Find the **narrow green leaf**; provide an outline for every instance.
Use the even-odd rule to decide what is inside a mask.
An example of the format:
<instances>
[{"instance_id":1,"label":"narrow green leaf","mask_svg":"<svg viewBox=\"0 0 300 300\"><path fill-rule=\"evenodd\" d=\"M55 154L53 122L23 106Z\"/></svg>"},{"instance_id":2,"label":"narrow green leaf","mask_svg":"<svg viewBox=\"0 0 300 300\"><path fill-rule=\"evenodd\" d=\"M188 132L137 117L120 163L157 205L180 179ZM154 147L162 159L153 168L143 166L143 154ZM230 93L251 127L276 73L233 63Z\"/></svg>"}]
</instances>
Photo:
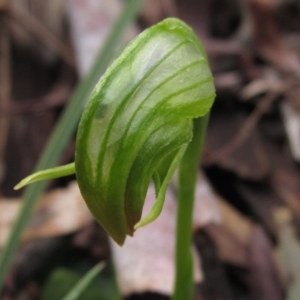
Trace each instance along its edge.
<instances>
[{"instance_id":1,"label":"narrow green leaf","mask_svg":"<svg viewBox=\"0 0 300 300\"><path fill-rule=\"evenodd\" d=\"M25 186L32 183L43 180L52 179L67 176L75 173L75 163L71 163L66 165L65 165L40 171L28 176L19 182L14 188L16 190L20 189Z\"/></svg>"},{"instance_id":2,"label":"narrow green leaf","mask_svg":"<svg viewBox=\"0 0 300 300\"><path fill-rule=\"evenodd\" d=\"M103 269L105 267L105 263L103 262L101 262L95 266L82 278L81 279L69 292L66 296L61 299L63 300L76 300L83 292L87 287L93 280Z\"/></svg>"},{"instance_id":3,"label":"narrow green leaf","mask_svg":"<svg viewBox=\"0 0 300 300\"><path fill-rule=\"evenodd\" d=\"M74 132L77 125L84 106L93 88L105 70L109 61L112 57L115 48L118 44L123 34L127 27L136 16L143 2L142 0L127 0L121 13L119 18L113 28L103 48L97 57L95 63L87 76L77 87L71 97L70 102L64 111L51 136L45 150L36 167L36 171L52 167L56 164ZM33 209L38 198L45 188L45 182L39 182L29 186L25 193L22 207L18 217L10 235L9 239L0 257L0 291L1 291L5 278L14 256L18 246L21 234L30 218Z\"/></svg>"}]
</instances>

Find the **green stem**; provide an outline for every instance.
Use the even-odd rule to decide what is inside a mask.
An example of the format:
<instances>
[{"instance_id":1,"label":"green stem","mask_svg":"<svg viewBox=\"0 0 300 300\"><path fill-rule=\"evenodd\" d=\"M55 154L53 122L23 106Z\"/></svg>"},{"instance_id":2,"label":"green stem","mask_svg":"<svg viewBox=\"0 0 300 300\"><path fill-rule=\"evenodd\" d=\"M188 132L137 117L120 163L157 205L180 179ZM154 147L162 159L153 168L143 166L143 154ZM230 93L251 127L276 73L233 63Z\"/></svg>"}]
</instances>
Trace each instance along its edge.
<instances>
[{"instance_id":1,"label":"green stem","mask_svg":"<svg viewBox=\"0 0 300 300\"><path fill-rule=\"evenodd\" d=\"M193 139L189 145L181 162L179 168L178 200L177 217L176 240L176 272L174 294L171 300L189 300L193 299L194 291L194 285L193 276L194 272L193 267L193 259L191 250L192 238L192 224L194 200L198 169L205 137L206 129L209 116L208 115L194 120L194 132Z\"/></svg>"},{"instance_id":2,"label":"green stem","mask_svg":"<svg viewBox=\"0 0 300 300\"><path fill-rule=\"evenodd\" d=\"M38 163L35 170L47 169L56 165L63 151L73 135L81 115L82 110L94 87L105 70L114 53L114 49L120 42L121 37L128 26L134 19L138 13L143 1L139 0L129 0L124 2L124 7L107 40L103 48L99 53L91 70L86 78L80 82L71 97L70 103L68 104L56 126ZM0 294L7 273L14 257L16 251L18 247L21 235L31 215L33 209L39 197L46 186L46 182L40 182L33 185L29 186L25 193L22 206L7 243L0 257Z\"/></svg>"}]
</instances>

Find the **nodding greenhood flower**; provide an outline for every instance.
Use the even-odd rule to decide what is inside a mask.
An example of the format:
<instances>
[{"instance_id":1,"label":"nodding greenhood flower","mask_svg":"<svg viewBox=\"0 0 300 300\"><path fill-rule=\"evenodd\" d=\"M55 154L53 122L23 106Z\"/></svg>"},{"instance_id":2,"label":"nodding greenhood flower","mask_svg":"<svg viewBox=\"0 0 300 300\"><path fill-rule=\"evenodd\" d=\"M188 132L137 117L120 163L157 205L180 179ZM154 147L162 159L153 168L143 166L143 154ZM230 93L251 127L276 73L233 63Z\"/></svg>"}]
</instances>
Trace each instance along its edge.
<instances>
[{"instance_id":1,"label":"nodding greenhood flower","mask_svg":"<svg viewBox=\"0 0 300 300\"><path fill-rule=\"evenodd\" d=\"M202 45L190 27L178 19L170 18L144 31L130 43L108 69L94 89L91 98L84 111L78 129L75 158L75 169L80 191L94 217L119 245L123 244L127 235L133 235L135 229L152 221L160 214L163 205L166 189L179 162L193 136L193 119L206 115L209 111L215 97L215 89L206 54ZM145 219L140 221L145 197L151 179L155 182L157 200L152 209ZM42 176L48 170L30 176L19 184L17 188L34 181L47 178ZM54 168L62 170L61 176L74 172L74 163L64 167Z\"/></svg>"}]
</instances>

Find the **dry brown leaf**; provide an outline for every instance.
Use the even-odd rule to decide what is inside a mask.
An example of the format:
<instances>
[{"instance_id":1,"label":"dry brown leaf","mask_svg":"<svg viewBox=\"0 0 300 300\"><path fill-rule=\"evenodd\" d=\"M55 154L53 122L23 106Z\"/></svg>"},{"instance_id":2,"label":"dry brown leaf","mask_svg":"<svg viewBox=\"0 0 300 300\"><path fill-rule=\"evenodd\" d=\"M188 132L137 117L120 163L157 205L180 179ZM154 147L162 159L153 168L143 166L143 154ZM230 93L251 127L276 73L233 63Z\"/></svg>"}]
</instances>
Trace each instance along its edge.
<instances>
[{"instance_id":1,"label":"dry brown leaf","mask_svg":"<svg viewBox=\"0 0 300 300\"><path fill-rule=\"evenodd\" d=\"M6 241L9 235L15 219L20 207L20 200L16 198L14 199L11 198L10 200L2 199L0 199L0 247L0 251L4 246Z\"/></svg>"},{"instance_id":2,"label":"dry brown leaf","mask_svg":"<svg viewBox=\"0 0 300 300\"><path fill-rule=\"evenodd\" d=\"M252 98L256 97L265 93L278 93L278 94L282 92L286 89L286 82L283 81L273 69L269 68L265 67L267 68L262 69L262 76L258 78L253 80L249 83L247 84L241 89L240 94L241 100L246 101L250 100Z\"/></svg>"},{"instance_id":3,"label":"dry brown leaf","mask_svg":"<svg viewBox=\"0 0 300 300\"><path fill-rule=\"evenodd\" d=\"M299 111L294 108L289 102L283 102L281 105L281 111L283 118L283 120L286 131L290 146L292 155L296 161L300 161L300 115Z\"/></svg>"},{"instance_id":4,"label":"dry brown leaf","mask_svg":"<svg viewBox=\"0 0 300 300\"><path fill-rule=\"evenodd\" d=\"M283 287L280 281L273 256L273 248L269 239L263 229L259 226L255 226L250 243L248 251L249 252L248 263L249 268L248 281L251 299L260 300L270 299L275 300L279 300L283 299Z\"/></svg>"},{"instance_id":5,"label":"dry brown leaf","mask_svg":"<svg viewBox=\"0 0 300 300\"><path fill-rule=\"evenodd\" d=\"M65 189L56 189L44 195L41 199L37 206L28 226L25 231L22 238L23 242L38 238L42 238L62 235L74 232L83 227L92 221L92 217L86 205L81 196L77 183L73 182ZM10 232L11 228L21 206L21 201L16 199L0 200L0 211L5 213L0 213L0 250L5 244L5 242Z\"/></svg>"},{"instance_id":6,"label":"dry brown leaf","mask_svg":"<svg viewBox=\"0 0 300 300\"><path fill-rule=\"evenodd\" d=\"M81 76L86 74L94 61L99 49L104 45L109 32L116 19L121 11L122 3L116 0L89 0L85 1L79 0L68 0L66 7L70 24L70 28L79 72ZM124 38L123 42L128 40L137 35L138 31L134 26L131 26Z\"/></svg>"},{"instance_id":7,"label":"dry brown leaf","mask_svg":"<svg viewBox=\"0 0 300 300\"><path fill-rule=\"evenodd\" d=\"M77 182L73 182L65 189L56 189L44 195L42 199L38 204L35 213L31 219L27 229L24 235L24 239L26 240L39 237L47 237L65 234L73 232L83 227L92 221L92 217L80 193Z\"/></svg>"},{"instance_id":8,"label":"dry brown leaf","mask_svg":"<svg viewBox=\"0 0 300 300\"><path fill-rule=\"evenodd\" d=\"M172 194L169 190L166 195L166 199L162 213L155 222L139 229L135 233L133 238L127 238L123 247L120 247L111 241L114 262L117 278L121 293L124 297L134 293L153 292L169 295L173 291L174 271L174 261L175 223L176 205ZM144 210L149 211L155 198L154 186L150 185L145 202ZM203 277L199 269L199 264L196 264L195 270L197 271L195 276L198 280Z\"/></svg>"},{"instance_id":9,"label":"dry brown leaf","mask_svg":"<svg viewBox=\"0 0 300 300\"><path fill-rule=\"evenodd\" d=\"M195 231L212 222L218 224L222 222L222 218L219 206L219 197L213 192L212 188L207 180L201 172L198 177L196 188L195 201L194 209L193 226L193 230Z\"/></svg>"},{"instance_id":10,"label":"dry brown leaf","mask_svg":"<svg viewBox=\"0 0 300 300\"><path fill-rule=\"evenodd\" d=\"M271 299L278 300L282 299L282 288L277 274L273 257L273 249L268 237L262 228L251 221L246 217L241 215L237 210L223 200L219 202L223 220L222 226L209 225L206 229L216 244L221 260L238 267L247 270L243 279L249 289L249 293L253 299L258 300Z\"/></svg>"},{"instance_id":11,"label":"dry brown leaf","mask_svg":"<svg viewBox=\"0 0 300 300\"><path fill-rule=\"evenodd\" d=\"M161 215L152 223L136 231L133 238L128 238L122 248L121 248L112 241L111 244L118 282L122 295L127 296L133 293L154 292L169 295L173 291L174 277L174 254L175 230L176 202L173 195L169 189L166 195L165 203ZM194 228L198 228L210 222L220 222L220 216L215 199L206 181L202 178L198 183L194 219ZM144 215L149 211L153 204L155 197L154 187L150 185L145 203L143 214ZM201 269L199 267L200 264L198 256L194 255L194 260L195 280L199 281L203 277Z\"/></svg>"},{"instance_id":12,"label":"dry brown leaf","mask_svg":"<svg viewBox=\"0 0 300 300\"><path fill-rule=\"evenodd\" d=\"M271 63L274 67L286 72L299 72L300 68L300 62L297 53L288 47L280 33L276 20L276 3L272 0L249 0L247 1L249 17L251 20L252 32L256 47L261 56Z\"/></svg>"},{"instance_id":13,"label":"dry brown leaf","mask_svg":"<svg viewBox=\"0 0 300 300\"><path fill-rule=\"evenodd\" d=\"M280 149L276 149L275 146L272 150L273 171L271 174L270 183L272 188L278 196L283 202L282 205L288 207L292 213L294 217L296 226L299 226L300 222L300 181L299 170L297 164L293 161L291 153L288 148Z\"/></svg>"},{"instance_id":14,"label":"dry brown leaf","mask_svg":"<svg viewBox=\"0 0 300 300\"><path fill-rule=\"evenodd\" d=\"M300 293L300 259L299 261L300 253L300 244L293 227L292 219L293 217L291 212L288 208L282 207L274 211L274 218L279 230L279 243L278 247L275 258L276 257L281 274L287 289L286 298L288 300L298 300Z\"/></svg>"},{"instance_id":15,"label":"dry brown leaf","mask_svg":"<svg viewBox=\"0 0 300 300\"><path fill-rule=\"evenodd\" d=\"M222 218L222 224L217 226L215 225L211 225L207 227L207 230L217 245L220 257L223 261L242 267L247 267L249 260L249 255L248 251L251 241L253 233L255 227L253 223L245 217L240 214L237 210L223 200L219 199L219 205L220 209Z\"/></svg>"},{"instance_id":16,"label":"dry brown leaf","mask_svg":"<svg viewBox=\"0 0 300 300\"><path fill-rule=\"evenodd\" d=\"M204 164L209 165L216 164L222 168L229 170L235 173L240 177L252 180L260 180L266 177L270 171L270 161L265 147L265 143L260 132L257 127L255 122L253 123L252 115L246 115L244 110L238 109L234 106L226 105L221 105L216 108L210 118L206 143L206 152L204 156ZM224 126L226 123L226 129Z\"/></svg>"}]
</instances>

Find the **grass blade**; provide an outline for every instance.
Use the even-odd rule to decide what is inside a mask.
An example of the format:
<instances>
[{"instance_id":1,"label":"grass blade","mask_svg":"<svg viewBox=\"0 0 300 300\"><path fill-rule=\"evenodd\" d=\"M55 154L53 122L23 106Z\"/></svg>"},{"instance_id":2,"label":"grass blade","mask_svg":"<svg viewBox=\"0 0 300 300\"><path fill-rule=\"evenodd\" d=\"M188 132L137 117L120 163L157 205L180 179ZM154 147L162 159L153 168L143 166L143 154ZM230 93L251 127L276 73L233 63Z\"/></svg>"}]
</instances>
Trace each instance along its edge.
<instances>
[{"instance_id":1,"label":"grass blade","mask_svg":"<svg viewBox=\"0 0 300 300\"><path fill-rule=\"evenodd\" d=\"M129 0L125 2L123 10L120 15L109 36L106 43L98 55L92 68L87 77L80 82L72 95L69 103L62 114L61 117L53 131L45 150L36 166L35 171L50 168L56 165L63 151L69 142L74 133L82 112L84 106L89 97L92 90L105 70L126 28L135 18L143 2L142 0ZM0 292L4 284L5 278L13 259L19 244L20 238L24 228L27 224L38 198L45 188L47 182L40 182L27 187L23 200L23 204L13 228L10 236L0 258Z\"/></svg>"},{"instance_id":2,"label":"grass blade","mask_svg":"<svg viewBox=\"0 0 300 300\"><path fill-rule=\"evenodd\" d=\"M63 300L76 300L84 291L93 280L104 268L106 264L104 262L100 262L86 273L79 281L62 299Z\"/></svg>"}]
</instances>

